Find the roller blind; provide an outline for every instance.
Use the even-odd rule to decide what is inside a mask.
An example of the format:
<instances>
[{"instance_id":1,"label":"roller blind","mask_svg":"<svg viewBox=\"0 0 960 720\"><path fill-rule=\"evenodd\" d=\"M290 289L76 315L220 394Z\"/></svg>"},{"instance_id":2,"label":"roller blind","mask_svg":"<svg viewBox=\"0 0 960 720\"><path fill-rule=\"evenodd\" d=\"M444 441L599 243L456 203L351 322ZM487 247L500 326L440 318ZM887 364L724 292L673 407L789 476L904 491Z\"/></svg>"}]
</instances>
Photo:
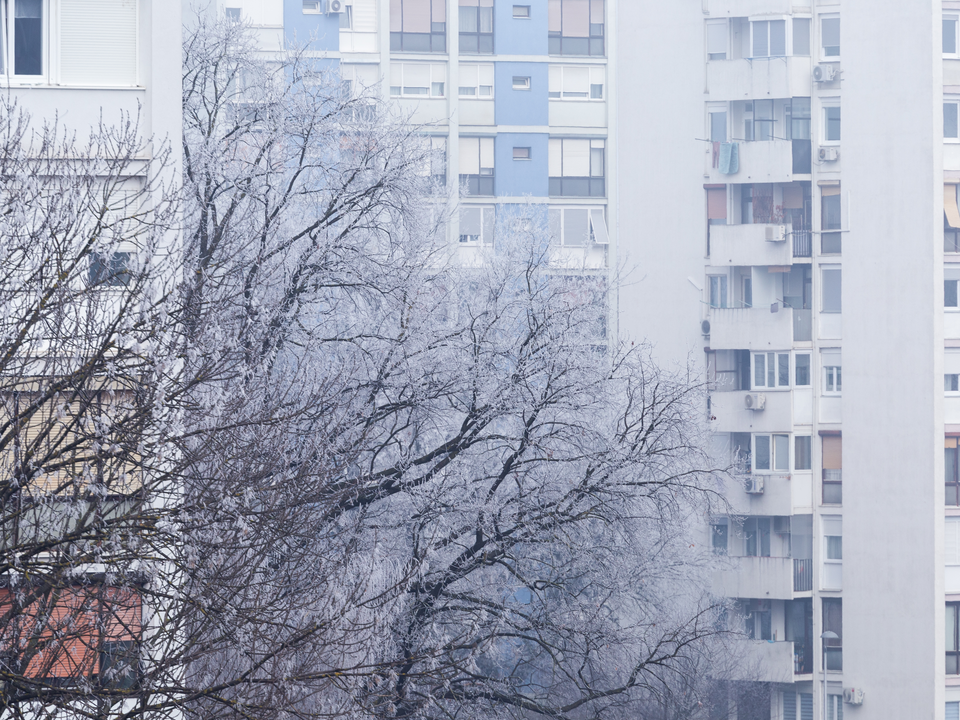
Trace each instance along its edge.
<instances>
[{"instance_id":1,"label":"roller blind","mask_svg":"<svg viewBox=\"0 0 960 720\"><path fill-rule=\"evenodd\" d=\"M479 138L460 137L459 142L459 150L460 174L467 175L479 175L480 163L480 157Z\"/></svg>"},{"instance_id":2,"label":"roller blind","mask_svg":"<svg viewBox=\"0 0 960 720\"><path fill-rule=\"evenodd\" d=\"M62 84L77 85L135 86L137 81L137 0L60 0L60 76Z\"/></svg>"},{"instance_id":3,"label":"roller blind","mask_svg":"<svg viewBox=\"0 0 960 720\"><path fill-rule=\"evenodd\" d=\"M944 358L944 373L949 374L960 374L960 350L946 350Z\"/></svg>"},{"instance_id":4,"label":"roller blind","mask_svg":"<svg viewBox=\"0 0 960 720\"><path fill-rule=\"evenodd\" d=\"M495 167L494 156L494 138L480 138L479 143L479 153L480 169L491 169Z\"/></svg>"},{"instance_id":5,"label":"roller blind","mask_svg":"<svg viewBox=\"0 0 960 720\"><path fill-rule=\"evenodd\" d=\"M824 469L842 469L842 436L824 436L822 439L822 465Z\"/></svg>"},{"instance_id":6,"label":"roller blind","mask_svg":"<svg viewBox=\"0 0 960 720\"><path fill-rule=\"evenodd\" d=\"M820 189L822 197L835 196L840 194L841 189L839 185L834 185L830 186L821 186Z\"/></svg>"},{"instance_id":7,"label":"roller blind","mask_svg":"<svg viewBox=\"0 0 960 720\"><path fill-rule=\"evenodd\" d=\"M960 518L956 517L945 518L944 533L944 553L946 565L960 565Z\"/></svg>"},{"instance_id":8,"label":"roller blind","mask_svg":"<svg viewBox=\"0 0 960 720\"><path fill-rule=\"evenodd\" d=\"M548 28L549 32L561 32L561 0L548 0Z\"/></svg>"},{"instance_id":9,"label":"roller blind","mask_svg":"<svg viewBox=\"0 0 960 720\"><path fill-rule=\"evenodd\" d=\"M565 139L563 142L563 177L586 177L590 175L590 141L585 139Z\"/></svg>"},{"instance_id":10,"label":"roller blind","mask_svg":"<svg viewBox=\"0 0 960 720\"><path fill-rule=\"evenodd\" d=\"M725 220L727 217L727 207L726 188L712 188L707 190L707 197L708 219Z\"/></svg>"},{"instance_id":11,"label":"roller blind","mask_svg":"<svg viewBox=\"0 0 960 720\"><path fill-rule=\"evenodd\" d=\"M802 209L803 205L803 194L802 187L798 185L784 185L782 191L782 204L784 209Z\"/></svg>"},{"instance_id":12,"label":"roller blind","mask_svg":"<svg viewBox=\"0 0 960 720\"><path fill-rule=\"evenodd\" d=\"M563 0L562 7L562 34L566 37L589 37L590 12L589 0Z\"/></svg>"},{"instance_id":13,"label":"roller blind","mask_svg":"<svg viewBox=\"0 0 960 720\"><path fill-rule=\"evenodd\" d=\"M960 720L960 702L947 702L945 712L945 720Z\"/></svg>"},{"instance_id":14,"label":"roller blind","mask_svg":"<svg viewBox=\"0 0 960 720\"><path fill-rule=\"evenodd\" d=\"M431 11L430 0L403 0L403 32L410 33L430 33L431 29Z\"/></svg>"},{"instance_id":15,"label":"roller blind","mask_svg":"<svg viewBox=\"0 0 960 720\"><path fill-rule=\"evenodd\" d=\"M947 223L951 228L960 228L960 208L958 208L957 198L956 185L947 183L944 187L944 210Z\"/></svg>"}]
</instances>

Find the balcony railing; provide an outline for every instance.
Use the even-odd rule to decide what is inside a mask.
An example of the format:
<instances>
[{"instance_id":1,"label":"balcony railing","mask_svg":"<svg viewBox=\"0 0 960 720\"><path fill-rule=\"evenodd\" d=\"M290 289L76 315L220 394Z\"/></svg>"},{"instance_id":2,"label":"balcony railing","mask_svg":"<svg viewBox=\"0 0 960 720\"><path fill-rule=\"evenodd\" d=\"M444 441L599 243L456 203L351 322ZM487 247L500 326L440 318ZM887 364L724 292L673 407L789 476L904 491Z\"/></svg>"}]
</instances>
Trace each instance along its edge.
<instances>
[{"instance_id":1,"label":"balcony railing","mask_svg":"<svg viewBox=\"0 0 960 720\"><path fill-rule=\"evenodd\" d=\"M805 258L812 257L812 233L808 230L792 230L793 258Z\"/></svg>"},{"instance_id":2,"label":"balcony railing","mask_svg":"<svg viewBox=\"0 0 960 720\"><path fill-rule=\"evenodd\" d=\"M798 642L794 641L794 670L795 674L809 674L813 672L812 654L812 644L805 642Z\"/></svg>"},{"instance_id":3,"label":"balcony railing","mask_svg":"<svg viewBox=\"0 0 960 720\"><path fill-rule=\"evenodd\" d=\"M794 592L805 592L812 591L813 583L813 561L810 559L793 559L793 586Z\"/></svg>"}]
</instances>

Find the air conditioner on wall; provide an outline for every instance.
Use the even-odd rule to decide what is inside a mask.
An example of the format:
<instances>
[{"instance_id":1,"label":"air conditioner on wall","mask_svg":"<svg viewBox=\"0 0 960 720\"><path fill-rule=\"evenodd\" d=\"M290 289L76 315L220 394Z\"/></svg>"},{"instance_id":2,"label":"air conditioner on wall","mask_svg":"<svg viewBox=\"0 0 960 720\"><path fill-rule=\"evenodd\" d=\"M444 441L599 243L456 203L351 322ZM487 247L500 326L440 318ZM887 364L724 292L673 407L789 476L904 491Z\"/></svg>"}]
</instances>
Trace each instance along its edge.
<instances>
[{"instance_id":1,"label":"air conditioner on wall","mask_svg":"<svg viewBox=\"0 0 960 720\"><path fill-rule=\"evenodd\" d=\"M764 478L761 476L752 476L745 479L745 491L749 494L763 494L764 490Z\"/></svg>"},{"instance_id":2,"label":"air conditioner on wall","mask_svg":"<svg viewBox=\"0 0 960 720\"><path fill-rule=\"evenodd\" d=\"M786 225L772 225L765 227L765 240L769 242L784 242L786 239Z\"/></svg>"},{"instance_id":3,"label":"air conditioner on wall","mask_svg":"<svg viewBox=\"0 0 960 720\"><path fill-rule=\"evenodd\" d=\"M766 398L764 394L756 393L747 393L744 398L745 408L756 411L764 410Z\"/></svg>"},{"instance_id":4,"label":"air conditioner on wall","mask_svg":"<svg viewBox=\"0 0 960 720\"><path fill-rule=\"evenodd\" d=\"M838 71L834 65L825 64L815 66L813 72L813 79L817 82L830 82L834 80Z\"/></svg>"},{"instance_id":5,"label":"air conditioner on wall","mask_svg":"<svg viewBox=\"0 0 960 720\"><path fill-rule=\"evenodd\" d=\"M340 14L345 11L344 4L343 0L327 0L327 14Z\"/></svg>"},{"instance_id":6,"label":"air conditioner on wall","mask_svg":"<svg viewBox=\"0 0 960 720\"><path fill-rule=\"evenodd\" d=\"M852 705L862 705L864 700L864 693L862 690L854 688L845 688L843 691L843 702Z\"/></svg>"},{"instance_id":7,"label":"air conditioner on wall","mask_svg":"<svg viewBox=\"0 0 960 720\"><path fill-rule=\"evenodd\" d=\"M839 149L834 147L820 147L818 155L820 162L833 162L839 159Z\"/></svg>"},{"instance_id":8,"label":"air conditioner on wall","mask_svg":"<svg viewBox=\"0 0 960 720\"><path fill-rule=\"evenodd\" d=\"M701 327L700 325L701 334L706 337L710 335L711 327L710 321L705 319L701 321Z\"/></svg>"}]
</instances>

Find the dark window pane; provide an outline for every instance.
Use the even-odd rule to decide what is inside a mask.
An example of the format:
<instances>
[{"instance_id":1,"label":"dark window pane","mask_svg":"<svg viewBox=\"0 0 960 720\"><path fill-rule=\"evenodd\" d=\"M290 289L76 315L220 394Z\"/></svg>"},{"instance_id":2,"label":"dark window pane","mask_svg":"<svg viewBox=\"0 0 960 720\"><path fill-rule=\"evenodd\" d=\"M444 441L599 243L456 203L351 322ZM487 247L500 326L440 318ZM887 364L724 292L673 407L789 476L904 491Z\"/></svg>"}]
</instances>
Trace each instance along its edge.
<instances>
[{"instance_id":1,"label":"dark window pane","mask_svg":"<svg viewBox=\"0 0 960 720\"><path fill-rule=\"evenodd\" d=\"M460 52L466 54L479 52L479 39L477 35L472 35L460 34Z\"/></svg>"},{"instance_id":2,"label":"dark window pane","mask_svg":"<svg viewBox=\"0 0 960 720\"><path fill-rule=\"evenodd\" d=\"M948 280L944 282L944 303L945 307L957 307L958 305L957 280Z\"/></svg>"},{"instance_id":3,"label":"dark window pane","mask_svg":"<svg viewBox=\"0 0 960 720\"><path fill-rule=\"evenodd\" d=\"M942 51L945 54L956 54L957 50L956 23L958 22L954 19L944 19L942 25L942 38L943 42Z\"/></svg>"},{"instance_id":4,"label":"dark window pane","mask_svg":"<svg viewBox=\"0 0 960 720\"><path fill-rule=\"evenodd\" d=\"M823 503L838 505L842 504L842 483L823 483Z\"/></svg>"},{"instance_id":5,"label":"dark window pane","mask_svg":"<svg viewBox=\"0 0 960 720\"><path fill-rule=\"evenodd\" d=\"M16 0L16 6L14 26L15 44L14 51L14 70L16 75L42 75L42 0Z\"/></svg>"},{"instance_id":6,"label":"dark window pane","mask_svg":"<svg viewBox=\"0 0 960 720\"><path fill-rule=\"evenodd\" d=\"M480 35L478 39L478 53L491 54L494 52L494 40L493 35Z\"/></svg>"}]
</instances>

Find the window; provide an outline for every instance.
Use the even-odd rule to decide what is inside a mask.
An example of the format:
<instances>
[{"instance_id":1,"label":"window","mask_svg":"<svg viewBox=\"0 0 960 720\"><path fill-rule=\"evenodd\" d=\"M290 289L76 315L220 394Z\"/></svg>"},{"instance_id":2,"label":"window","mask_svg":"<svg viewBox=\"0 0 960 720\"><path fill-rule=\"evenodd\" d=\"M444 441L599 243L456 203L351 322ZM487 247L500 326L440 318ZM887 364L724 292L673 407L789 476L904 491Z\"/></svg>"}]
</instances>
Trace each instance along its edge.
<instances>
[{"instance_id":1,"label":"window","mask_svg":"<svg viewBox=\"0 0 960 720\"><path fill-rule=\"evenodd\" d=\"M953 393L960 392L960 374L944 374L944 391L947 393Z\"/></svg>"},{"instance_id":2,"label":"window","mask_svg":"<svg viewBox=\"0 0 960 720\"><path fill-rule=\"evenodd\" d=\"M513 160L531 160L531 147L513 147Z\"/></svg>"},{"instance_id":3,"label":"window","mask_svg":"<svg viewBox=\"0 0 960 720\"><path fill-rule=\"evenodd\" d=\"M839 636L835 639L824 639L825 666L827 671L842 671L842 600L838 598L824 598L822 607L823 611L823 624L824 632L832 632Z\"/></svg>"},{"instance_id":4,"label":"window","mask_svg":"<svg viewBox=\"0 0 960 720\"><path fill-rule=\"evenodd\" d=\"M803 470L811 470L812 466L811 462L812 458L811 447L811 436L795 436L794 441L794 469L798 471Z\"/></svg>"},{"instance_id":5,"label":"window","mask_svg":"<svg viewBox=\"0 0 960 720\"><path fill-rule=\"evenodd\" d=\"M770 602L766 600L750 600L744 602L744 632L749 639L772 641L772 616ZM741 709L741 717L745 714Z\"/></svg>"},{"instance_id":6,"label":"window","mask_svg":"<svg viewBox=\"0 0 960 720\"><path fill-rule=\"evenodd\" d=\"M443 136L430 136L429 141L429 146L426 148L427 154L425 165L422 174L430 177L435 191L441 192L445 192L446 178L447 137Z\"/></svg>"},{"instance_id":7,"label":"window","mask_svg":"<svg viewBox=\"0 0 960 720\"><path fill-rule=\"evenodd\" d=\"M531 6L527 5L513 5L513 17L519 19L529 19Z\"/></svg>"},{"instance_id":8,"label":"window","mask_svg":"<svg viewBox=\"0 0 960 720\"><path fill-rule=\"evenodd\" d=\"M812 693L801 693L787 692L783 694L783 720L813 720L813 697Z\"/></svg>"},{"instance_id":9,"label":"window","mask_svg":"<svg viewBox=\"0 0 960 720\"><path fill-rule=\"evenodd\" d=\"M841 354L839 350L823 350L821 353L821 364L823 371L823 393L837 395L841 394L842 382Z\"/></svg>"},{"instance_id":10,"label":"window","mask_svg":"<svg viewBox=\"0 0 960 720\"><path fill-rule=\"evenodd\" d=\"M603 208L577 208L552 208L548 211L549 229L552 243L567 246L582 246L596 244L605 245L609 242L605 216Z\"/></svg>"},{"instance_id":11,"label":"window","mask_svg":"<svg viewBox=\"0 0 960 720\"><path fill-rule=\"evenodd\" d=\"M958 183L944 183L944 252L960 252L960 205L958 205Z\"/></svg>"},{"instance_id":12,"label":"window","mask_svg":"<svg viewBox=\"0 0 960 720\"><path fill-rule=\"evenodd\" d=\"M841 695L827 694L827 720L843 720L843 696Z\"/></svg>"},{"instance_id":13,"label":"window","mask_svg":"<svg viewBox=\"0 0 960 720\"><path fill-rule=\"evenodd\" d=\"M459 49L462 54L492 54L494 50L494 15L493 0L459 0Z\"/></svg>"},{"instance_id":14,"label":"window","mask_svg":"<svg viewBox=\"0 0 960 720\"><path fill-rule=\"evenodd\" d=\"M822 299L821 312L826 313L840 313L842 309L841 276L841 270L838 268L823 268L821 271L822 285Z\"/></svg>"},{"instance_id":15,"label":"window","mask_svg":"<svg viewBox=\"0 0 960 720\"><path fill-rule=\"evenodd\" d=\"M797 354L795 357L795 386L810 386L810 354Z\"/></svg>"},{"instance_id":16,"label":"window","mask_svg":"<svg viewBox=\"0 0 960 720\"><path fill-rule=\"evenodd\" d=\"M605 141L601 139L564 139L550 138L549 143L549 159L548 164L550 196L587 197L605 197Z\"/></svg>"},{"instance_id":17,"label":"window","mask_svg":"<svg viewBox=\"0 0 960 720\"><path fill-rule=\"evenodd\" d=\"M713 308L724 308L728 307L727 301L728 295L728 275L712 275L708 276L709 290L709 305Z\"/></svg>"},{"instance_id":18,"label":"window","mask_svg":"<svg viewBox=\"0 0 960 720\"><path fill-rule=\"evenodd\" d=\"M231 7L225 7L225 15L226 19L230 22L241 22L242 18L242 12L241 8Z\"/></svg>"},{"instance_id":19,"label":"window","mask_svg":"<svg viewBox=\"0 0 960 720\"><path fill-rule=\"evenodd\" d=\"M821 16L821 58L826 59L839 58L840 54L840 18L837 14L828 16Z\"/></svg>"},{"instance_id":20,"label":"window","mask_svg":"<svg viewBox=\"0 0 960 720\"><path fill-rule=\"evenodd\" d=\"M823 485L822 492L822 503L839 505L842 501L842 439L840 435L829 435L822 438L822 464L823 470L822 481Z\"/></svg>"},{"instance_id":21,"label":"window","mask_svg":"<svg viewBox=\"0 0 960 720\"><path fill-rule=\"evenodd\" d=\"M821 187L821 252L825 254L840 254L842 245L841 220L841 197L840 186Z\"/></svg>"},{"instance_id":22,"label":"window","mask_svg":"<svg viewBox=\"0 0 960 720\"><path fill-rule=\"evenodd\" d=\"M88 277L90 285L110 286L115 287L128 285L131 279L130 268L132 254L128 252L113 252L109 256L101 253L92 253Z\"/></svg>"},{"instance_id":23,"label":"window","mask_svg":"<svg viewBox=\"0 0 960 720\"><path fill-rule=\"evenodd\" d=\"M531 78L528 76L513 76L512 83L512 88L515 90L531 90Z\"/></svg>"},{"instance_id":24,"label":"window","mask_svg":"<svg viewBox=\"0 0 960 720\"><path fill-rule=\"evenodd\" d=\"M570 55L603 56L605 52L604 6L606 0L549 0L548 33L548 50L551 55Z\"/></svg>"},{"instance_id":25,"label":"window","mask_svg":"<svg viewBox=\"0 0 960 720\"><path fill-rule=\"evenodd\" d=\"M44 30L44 0L6 0L0 3L0 26L3 36L0 42L0 74L31 78L34 83L37 77L44 75L44 57L45 53Z\"/></svg>"},{"instance_id":26,"label":"window","mask_svg":"<svg viewBox=\"0 0 960 720\"><path fill-rule=\"evenodd\" d=\"M549 69L549 82L548 93L550 99L575 100L603 100L604 96L605 68L601 66L567 66L551 65Z\"/></svg>"},{"instance_id":27,"label":"window","mask_svg":"<svg viewBox=\"0 0 960 720\"><path fill-rule=\"evenodd\" d=\"M838 105L824 107L824 121L823 136L824 142L831 143L838 143L841 139L841 107Z\"/></svg>"},{"instance_id":28,"label":"window","mask_svg":"<svg viewBox=\"0 0 960 720\"><path fill-rule=\"evenodd\" d=\"M754 471L767 471L788 472L790 468L789 447L789 436L785 434L777 434L773 435L754 435Z\"/></svg>"},{"instance_id":29,"label":"window","mask_svg":"<svg viewBox=\"0 0 960 720\"><path fill-rule=\"evenodd\" d=\"M463 193L467 195L493 195L495 183L494 170L494 138L463 137L459 138L460 165L460 183L463 188Z\"/></svg>"},{"instance_id":30,"label":"window","mask_svg":"<svg viewBox=\"0 0 960 720\"><path fill-rule=\"evenodd\" d=\"M826 556L826 560L842 560L842 536L829 536L825 536Z\"/></svg>"},{"instance_id":31,"label":"window","mask_svg":"<svg viewBox=\"0 0 960 720\"><path fill-rule=\"evenodd\" d=\"M953 279L948 279L944 281L944 306L947 308L954 308L958 307L958 281Z\"/></svg>"},{"instance_id":32,"label":"window","mask_svg":"<svg viewBox=\"0 0 960 720\"><path fill-rule=\"evenodd\" d=\"M945 720L960 720L960 702L946 702L945 713Z\"/></svg>"},{"instance_id":33,"label":"window","mask_svg":"<svg viewBox=\"0 0 960 720\"><path fill-rule=\"evenodd\" d=\"M958 53L958 38L957 34L958 26L958 18L955 16L944 16L942 23L942 51L943 55L956 56Z\"/></svg>"},{"instance_id":34,"label":"window","mask_svg":"<svg viewBox=\"0 0 960 720\"><path fill-rule=\"evenodd\" d=\"M743 555L750 557L770 557L771 519L767 518L750 517L745 520L743 526Z\"/></svg>"},{"instance_id":35,"label":"window","mask_svg":"<svg viewBox=\"0 0 960 720\"><path fill-rule=\"evenodd\" d=\"M770 141L776 139L774 128L774 100L757 100L744 104L744 140L749 141Z\"/></svg>"},{"instance_id":36,"label":"window","mask_svg":"<svg viewBox=\"0 0 960 720\"><path fill-rule=\"evenodd\" d=\"M391 79L390 94L394 97L417 97L422 98L433 97L440 98L445 96L446 72L446 64L410 63L391 63Z\"/></svg>"},{"instance_id":37,"label":"window","mask_svg":"<svg viewBox=\"0 0 960 720\"><path fill-rule=\"evenodd\" d=\"M782 57L786 55L786 20L772 20L770 21L757 21L751 22L752 45L752 57L756 58L771 57Z\"/></svg>"},{"instance_id":38,"label":"window","mask_svg":"<svg viewBox=\"0 0 960 720\"><path fill-rule=\"evenodd\" d=\"M492 245L494 238L495 216L495 207L463 206L460 211L459 242L465 244Z\"/></svg>"},{"instance_id":39,"label":"window","mask_svg":"<svg viewBox=\"0 0 960 720\"><path fill-rule=\"evenodd\" d=\"M728 555L729 524L727 518L722 518L715 521L711 526L711 545L714 554L721 555Z\"/></svg>"},{"instance_id":40,"label":"window","mask_svg":"<svg viewBox=\"0 0 960 720\"><path fill-rule=\"evenodd\" d=\"M494 93L494 64L461 64L459 72L460 76L458 93L461 98L493 99Z\"/></svg>"},{"instance_id":41,"label":"window","mask_svg":"<svg viewBox=\"0 0 960 720\"><path fill-rule=\"evenodd\" d=\"M958 133L958 102L952 101L943 103L943 118L944 140L955 140L960 139L960 133Z\"/></svg>"},{"instance_id":42,"label":"window","mask_svg":"<svg viewBox=\"0 0 960 720\"><path fill-rule=\"evenodd\" d=\"M302 10L303 14L317 14L321 13L321 0L303 0L302 5Z\"/></svg>"},{"instance_id":43,"label":"window","mask_svg":"<svg viewBox=\"0 0 960 720\"><path fill-rule=\"evenodd\" d=\"M946 674L951 675L956 675L960 674L960 638L958 638L958 631L960 628L960 603L956 602L948 602L946 605L946 620L945 624L946 636Z\"/></svg>"},{"instance_id":44,"label":"window","mask_svg":"<svg viewBox=\"0 0 960 720\"><path fill-rule=\"evenodd\" d=\"M795 56L810 56L810 32L811 22L809 18L795 18L792 20L793 38L793 43L792 54Z\"/></svg>"},{"instance_id":45,"label":"window","mask_svg":"<svg viewBox=\"0 0 960 720\"><path fill-rule=\"evenodd\" d=\"M391 0L390 29L390 50L394 52L446 52L446 0Z\"/></svg>"},{"instance_id":46,"label":"window","mask_svg":"<svg viewBox=\"0 0 960 720\"><path fill-rule=\"evenodd\" d=\"M811 140L811 100L807 97L795 97L785 104L785 120L787 139L794 140Z\"/></svg>"},{"instance_id":47,"label":"window","mask_svg":"<svg viewBox=\"0 0 960 720\"><path fill-rule=\"evenodd\" d=\"M729 33L727 21L725 20L706 20L707 56L708 60L723 60L727 58L728 51Z\"/></svg>"},{"instance_id":48,"label":"window","mask_svg":"<svg viewBox=\"0 0 960 720\"><path fill-rule=\"evenodd\" d=\"M339 28L345 30L351 30L353 27L353 5L344 5L342 11L339 15Z\"/></svg>"},{"instance_id":49,"label":"window","mask_svg":"<svg viewBox=\"0 0 960 720\"><path fill-rule=\"evenodd\" d=\"M944 459L945 473L945 504L948 506L960 506L960 449L958 449L958 437L947 437L945 440L945 455Z\"/></svg>"},{"instance_id":50,"label":"window","mask_svg":"<svg viewBox=\"0 0 960 720\"><path fill-rule=\"evenodd\" d=\"M784 387L790 387L790 353L770 353L758 353L753 355L754 368L753 389Z\"/></svg>"},{"instance_id":51,"label":"window","mask_svg":"<svg viewBox=\"0 0 960 720\"><path fill-rule=\"evenodd\" d=\"M727 142L727 113L724 109L723 111L711 111L709 114L710 128L710 138L711 142Z\"/></svg>"}]
</instances>

